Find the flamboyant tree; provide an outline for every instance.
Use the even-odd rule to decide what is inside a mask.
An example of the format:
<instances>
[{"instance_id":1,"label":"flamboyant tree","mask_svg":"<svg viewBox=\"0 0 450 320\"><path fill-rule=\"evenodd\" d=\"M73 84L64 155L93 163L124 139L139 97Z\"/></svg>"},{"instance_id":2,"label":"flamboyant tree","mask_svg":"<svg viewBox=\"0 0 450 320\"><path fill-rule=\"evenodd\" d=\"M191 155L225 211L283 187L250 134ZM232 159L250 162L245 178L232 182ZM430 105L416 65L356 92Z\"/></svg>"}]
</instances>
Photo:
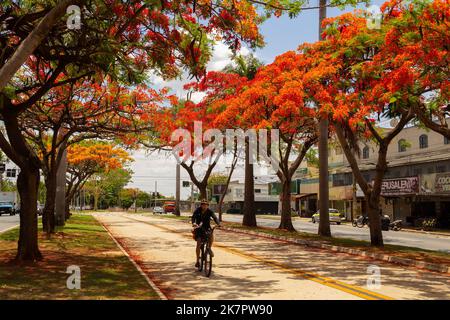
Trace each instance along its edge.
<instances>
[{"instance_id":1,"label":"flamboyant tree","mask_svg":"<svg viewBox=\"0 0 450 320\"><path fill-rule=\"evenodd\" d=\"M291 219L290 194L292 177L310 148L317 140L317 131L316 110L309 106L310 98L305 94L309 92L305 88L308 84L308 70L302 55L294 52L288 52L276 58L275 62L259 69L255 76L234 98L227 101L220 101L216 102L216 108L222 106L226 108L222 113L217 121L227 121L227 119L237 119L238 125L246 128L263 129L278 129L280 141L269 141L268 151L272 150L271 144L279 145L276 154L272 154L272 161L278 161L276 172L282 185L282 191L280 195L281 211L280 229L294 230Z\"/></svg>"},{"instance_id":2,"label":"flamboyant tree","mask_svg":"<svg viewBox=\"0 0 450 320\"><path fill-rule=\"evenodd\" d=\"M181 165L188 173L193 183L199 190L201 198L207 198L207 188L208 180L224 151L225 144L224 137L216 138L215 133L223 133L219 127L215 126L215 120L219 112L210 107L219 99L225 99L236 93L246 80L238 75L218 72L208 72L199 82L195 82L185 85L185 89L192 92L202 92L205 96L198 104L190 100L185 101L174 99L171 108L162 108L160 113L154 114L156 118L154 122L159 136L159 147L172 147ZM180 129L185 130L177 135L173 139L172 134ZM209 129L214 130L211 136L205 135ZM184 151L176 147L182 142ZM198 172L200 165L204 170L203 174ZM200 132L195 132L196 128Z\"/></svg>"},{"instance_id":3,"label":"flamboyant tree","mask_svg":"<svg viewBox=\"0 0 450 320\"><path fill-rule=\"evenodd\" d=\"M10 159L21 168L18 180L18 187L21 198L21 221L17 260L36 260L42 258L37 243L37 187L39 183L39 171L41 164L38 156L27 143L20 129L18 117L47 94L50 89L75 82L85 78L106 74L119 81L130 83L142 82L150 70L167 78L175 77L183 67L194 75L201 75L210 56L211 41L206 34L214 33L233 49L238 49L242 40L253 46L263 43L256 26L262 20L257 13L253 3L248 1L211 1L201 2L193 1L151 2L139 0L126 1L116 0L97 0L87 2L81 1L81 29L73 30L67 29L67 19L57 17L45 26L49 28L45 38L40 36L41 41L27 61L0 91L0 116L5 123L6 135L0 134L0 147ZM43 17L53 9L53 2L33 0L22 6L16 1L5 1L0 6L0 42L2 46L0 57L0 72L4 71L3 67L10 61L18 65L13 55L21 50L34 30L38 29ZM10 75L15 69L10 68Z\"/></svg>"},{"instance_id":4,"label":"flamboyant tree","mask_svg":"<svg viewBox=\"0 0 450 320\"><path fill-rule=\"evenodd\" d=\"M20 115L19 120L21 127L27 138L36 149L41 161L41 167L44 175L46 188L46 200L42 218L44 232L53 233L55 225L55 210L56 180L58 170L65 151L70 145L75 144L87 139L100 138L104 140L120 140L125 144L131 144L152 129L149 115L155 111L158 105L164 101L165 90L157 92L142 85L130 90L106 79L101 83L87 81L54 88L37 103Z\"/></svg>"},{"instance_id":5,"label":"flamboyant tree","mask_svg":"<svg viewBox=\"0 0 450 320\"><path fill-rule=\"evenodd\" d=\"M422 3L412 3L407 6L398 1L391 1L382 6L383 18L380 29L369 29L365 18L361 15L347 14L328 20L324 41L317 44L303 46L302 50L306 55L315 56L316 63L331 71L319 77L318 105L333 117L333 122L336 133L356 180L364 193L368 206L371 240L372 245L383 246L379 206L382 182L387 166L387 153L389 145L407 123L414 118L414 110L423 103L422 99L431 87L419 85L418 79L423 76L410 57L395 51L398 46L397 42L391 42L392 38L398 32L397 27L407 24L408 16L415 15L419 20L427 18ZM361 171L357 157L359 153L358 139L371 139L378 147L378 156L373 181L367 181ZM398 119L397 124L387 130L381 130L376 127L376 122L382 117ZM420 37L421 28L411 25L407 38Z\"/></svg>"},{"instance_id":6,"label":"flamboyant tree","mask_svg":"<svg viewBox=\"0 0 450 320\"><path fill-rule=\"evenodd\" d=\"M450 2L445 0L437 0L429 2L414 2L413 8L399 3L395 10L399 16L400 22L391 26L385 43L386 49L380 52L380 62L376 64L378 68L387 67L399 75L395 78L387 79L385 86L395 87L397 92L392 97L393 102L400 97L407 94L418 99L412 106L416 118L430 129L450 139L450 129L447 121L450 115L449 111L450 89L450 56L449 52L450 34Z\"/></svg>"},{"instance_id":7,"label":"flamboyant tree","mask_svg":"<svg viewBox=\"0 0 450 320\"><path fill-rule=\"evenodd\" d=\"M66 201L66 217L69 217L69 206L75 196L84 186L89 179L95 174L106 173L112 170L124 168L132 159L127 151L115 145L93 140L89 140L81 143L73 144L68 147L68 163L67 178ZM98 204L98 196L94 202Z\"/></svg>"}]
</instances>

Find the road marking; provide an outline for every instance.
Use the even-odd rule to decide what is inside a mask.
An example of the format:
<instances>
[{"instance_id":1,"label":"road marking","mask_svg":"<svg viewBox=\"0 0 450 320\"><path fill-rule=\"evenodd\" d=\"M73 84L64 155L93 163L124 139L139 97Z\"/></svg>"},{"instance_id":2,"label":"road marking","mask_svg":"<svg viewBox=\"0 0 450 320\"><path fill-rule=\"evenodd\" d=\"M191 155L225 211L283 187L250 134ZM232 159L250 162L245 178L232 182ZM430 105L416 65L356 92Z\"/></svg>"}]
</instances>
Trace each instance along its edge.
<instances>
[{"instance_id":1,"label":"road marking","mask_svg":"<svg viewBox=\"0 0 450 320\"><path fill-rule=\"evenodd\" d=\"M245 258L254 260L299 276L305 279L316 282L321 284L350 294L367 300L394 300L393 298L368 290L361 287L352 285L313 273L294 268L286 264L271 260L233 248L226 246L216 242L214 245L226 251L240 256ZM192 238L191 236L176 230L145 221L124 216L125 218L146 224L156 227L160 229L174 233L177 233L187 238Z\"/></svg>"}]
</instances>

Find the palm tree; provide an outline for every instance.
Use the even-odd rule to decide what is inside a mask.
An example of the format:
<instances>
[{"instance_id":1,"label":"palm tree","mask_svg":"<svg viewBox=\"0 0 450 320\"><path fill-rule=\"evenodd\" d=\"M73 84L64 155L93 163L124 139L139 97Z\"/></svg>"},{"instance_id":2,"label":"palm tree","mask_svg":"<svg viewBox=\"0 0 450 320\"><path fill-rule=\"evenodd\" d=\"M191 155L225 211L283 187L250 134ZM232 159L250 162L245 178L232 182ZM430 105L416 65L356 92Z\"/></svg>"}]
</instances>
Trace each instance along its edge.
<instances>
[{"instance_id":1,"label":"palm tree","mask_svg":"<svg viewBox=\"0 0 450 320\"><path fill-rule=\"evenodd\" d=\"M244 195L243 218L243 225L248 226L257 226L255 210L254 185L254 170L253 165L250 160L250 155L249 140L247 136L245 139L245 172ZM234 58L233 63L225 67L223 71L229 73L235 73L250 80L253 80L258 70L264 64L252 54L248 55L239 55Z\"/></svg>"}]
</instances>

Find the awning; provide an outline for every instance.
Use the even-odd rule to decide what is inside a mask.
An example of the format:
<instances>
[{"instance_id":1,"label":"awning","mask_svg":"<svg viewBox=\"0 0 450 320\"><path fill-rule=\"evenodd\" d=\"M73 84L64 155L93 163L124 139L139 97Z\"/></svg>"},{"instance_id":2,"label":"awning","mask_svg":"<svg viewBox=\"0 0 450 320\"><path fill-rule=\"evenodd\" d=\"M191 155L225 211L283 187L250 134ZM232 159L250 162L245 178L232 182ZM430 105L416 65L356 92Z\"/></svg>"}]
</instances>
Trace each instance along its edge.
<instances>
[{"instance_id":1,"label":"awning","mask_svg":"<svg viewBox=\"0 0 450 320\"><path fill-rule=\"evenodd\" d=\"M291 198L294 199L299 199L308 197L313 196L317 196L317 193L305 193L301 194L291 195Z\"/></svg>"}]
</instances>

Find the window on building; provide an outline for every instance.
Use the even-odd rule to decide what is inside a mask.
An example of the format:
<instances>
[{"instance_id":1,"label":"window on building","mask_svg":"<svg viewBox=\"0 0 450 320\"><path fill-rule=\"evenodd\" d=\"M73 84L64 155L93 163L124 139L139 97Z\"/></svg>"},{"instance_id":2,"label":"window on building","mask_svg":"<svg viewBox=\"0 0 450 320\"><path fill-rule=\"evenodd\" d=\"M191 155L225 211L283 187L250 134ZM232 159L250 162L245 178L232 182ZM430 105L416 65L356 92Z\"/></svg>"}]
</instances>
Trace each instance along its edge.
<instances>
[{"instance_id":1,"label":"window on building","mask_svg":"<svg viewBox=\"0 0 450 320\"><path fill-rule=\"evenodd\" d=\"M261 193L261 189L255 189L255 193Z\"/></svg>"},{"instance_id":2,"label":"window on building","mask_svg":"<svg viewBox=\"0 0 450 320\"><path fill-rule=\"evenodd\" d=\"M444 137L444 144L447 144L445 145L450 144L450 139L448 137Z\"/></svg>"},{"instance_id":3,"label":"window on building","mask_svg":"<svg viewBox=\"0 0 450 320\"><path fill-rule=\"evenodd\" d=\"M236 198L237 197L243 197L244 194L244 190L239 188L237 189L235 189Z\"/></svg>"},{"instance_id":4,"label":"window on building","mask_svg":"<svg viewBox=\"0 0 450 320\"><path fill-rule=\"evenodd\" d=\"M419 137L419 146L422 150L424 148L428 148L428 136L424 134Z\"/></svg>"},{"instance_id":5,"label":"window on building","mask_svg":"<svg viewBox=\"0 0 450 320\"><path fill-rule=\"evenodd\" d=\"M446 172L446 165L437 165L436 168L436 173L441 173Z\"/></svg>"},{"instance_id":6,"label":"window on building","mask_svg":"<svg viewBox=\"0 0 450 320\"><path fill-rule=\"evenodd\" d=\"M370 154L369 151L369 147L367 146L366 145L363 149L363 159L368 159Z\"/></svg>"},{"instance_id":7,"label":"window on building","mask_svg":"<svg viewBox=\"0 0 450 320\"><path fill-rule=\"evenodd\" d=\"M405 152L407 147L407 144L405 139L400 139L398 142L398 152Z\"/></svg>"},{"instance_id":8,"label":"window on building","mask_svg":"<svg viewBox=\"0 0 450 320\"><path fill-rule=\"evenodd\" d=\"M6 172L6 176L8 177L15 178L16 176L16 169L7 169Z\"/></svg>"}]
</instances>

